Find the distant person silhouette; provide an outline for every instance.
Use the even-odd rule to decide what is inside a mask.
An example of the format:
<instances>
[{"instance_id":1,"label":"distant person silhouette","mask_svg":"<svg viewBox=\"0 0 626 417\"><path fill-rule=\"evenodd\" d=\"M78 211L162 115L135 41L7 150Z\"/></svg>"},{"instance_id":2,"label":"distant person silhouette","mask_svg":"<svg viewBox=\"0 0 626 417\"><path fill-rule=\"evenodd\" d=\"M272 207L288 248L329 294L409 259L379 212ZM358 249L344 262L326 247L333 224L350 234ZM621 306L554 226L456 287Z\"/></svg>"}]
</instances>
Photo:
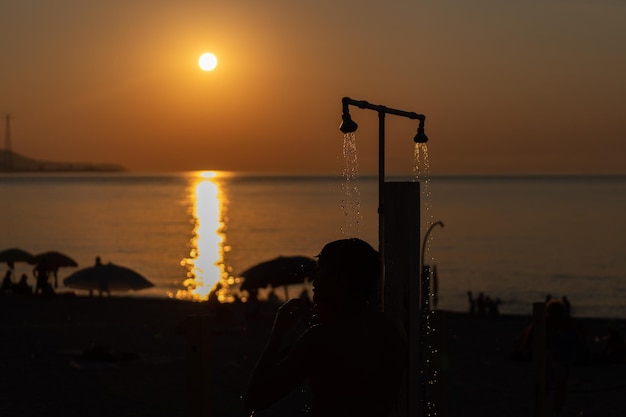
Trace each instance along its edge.
<instances>
[{"instance_id":1,"label":"distant person silhouette","mask_svg":"<svg viewBox=\"0 0 626 417\"><path fill-rule=\"evenodd\" d=\"M22 274L18 283L14 286L14 290L17 294L24 295L32 295L33 291L32 287L28 284L27 280L27 276L26 274Z\"/></svg>"},{"instance_id":2,"label":"distant person silhouette","mask_svg":"<svg viewBox=\"0 0 626 417\"><path fill-rule=\"evenodd\" d=\"M99 297L101 298L105 292L106 292L109 297L111 296L110 292L106 283L107 282L100 282L98 292L99 290ZM97 267L104 265L102 264L100 256L96 256L94 266ZM93 289L89 289L89 297L93 297Z\"/></svg>"},{"instance_id":3,"label":"distant person silhouette","mask_svg":"<svg viewBox=\"0 0 626 417\"><path fill-rule=\"evenodd\" d=\"M476 301L473 297L472 291L469 291L468 289L467 293L469 306L469 313L471 314L475 314L476 312Z\"/></svg>"},{"instance_id":4,"label":"distant person silhouette","mask_svg":"<svg viewBox=\"0 0 626 417\"><path fill-rule=\"evenodd\" d=\"M604 345L597 357L601 363L626 363L626 341L622 335L618 323L612 320L608 323L606 335L602 339Z\"/></svg>"},{"instance_id":5,"label":"distant person silhouette","mask_svg":"<svg viewBox=\"0 0 626 417\"><path fill-rule=\"evenodd\" d=\"M290 330L307 318L307 302L301 298L290 299L279 307L268 343L253 372L244 401L248 409L258 411L269 407L308 380L312 397L311 416L356 416L387 417L396 403L404 374L406 346L403 335L387 316L376 309L375 297L380 268L378 252L362 240L353 238L335 241L327 244L318 256L318 264L312 275L313 282L314 324L304 330L286 354L281 355Z\"/></svg>"},{"instance_id":6,"label":"distant person silhouette","mask_svg":"<svg viewBox=\"0 0 626 417\"><path fill-rule=\"evenodd\" d=\"M52 268L51 268L49 272L51 272L54 278L54 288L58 288L58 272L59 268L60 267L56 266Z\"/></svg>"},{"instance_id":7,"label":"distant person silhouette","mask_svg":"<svg viewBox=\"0 0 626 417\"><path fill-rule=\"evenodd\" d=\"M492 299L488 294L485 298L485 307L488 314L493 315L499 315L499 306L502 302L500 298Z\"/></svg>"},{"instance_id":8,"label":"distant person silhouette","mask_svg":"<svg viewBox=\"0 0 626 417\"><path fill-rule=\"evenodd\" d=\"M7 270L3 279L1 288L0 292L4 293L5 292L12 292L14 287L12 279L12 270L10 269L8 270Z\"/></svg>"},{"instance_id":9,"label":"distant person silhouette","mask_svg":"<svg viewBox=\"0 0 626 417\"><path fill-rule=\"evenodd\" d=\"M480 314L484 314L486 311L486 307L485 296L484 292L480 292L476 300L476 304L477 312Z\"/></svg>"},{"instance_id":10,"label":"distant person silhouette","mask_svg":"<svg viewBox=\"0 0 626 417\"><path fill-rule=\"evenodd\" d=\"M11 280L14 274L15 266L13 261L8 261L7 264L8 268L7 272L10 273L11 278Z\"/></svg>"},{"instance_id":11,"label":"distant person silhouette","mask_svg":"<svg viewBox=\"0 0 626 417\"><path fill-rule=\"evenodd\" d=\"M557 416L562 412L566 394L571 368L574 364L586 361L588 354L585 337L581 326L572 318L562 300L551 298L546 305L546 331L548 374L550 383L554 392L554 410Z\"/></svg>"},{"instance_id":12,"label":"distant person silhouette","mask_svg":"<svg viewBox=\"0 0 626 417\"><path fill-rule=\"evenodd\" d=\"M35 288L35 294L42 294L46 293L49 294L49 290L48 285L49 285L48 278L49 280L48 272L49 270L45 261L42 261L37 264L33 270L33 275L35 278L36 283Z\"/></svg>"},{"instance_id":13,"label":"distant person silhouette","mask_svg":"<svg viewBox=\"0 0 626 417\"><path fill-rule=\"evenodd\" d=\"M567 296L562 296L562 301L566 310L567 314L571 314L571 305L569 300Z\"/></svg>"}]
</instances>

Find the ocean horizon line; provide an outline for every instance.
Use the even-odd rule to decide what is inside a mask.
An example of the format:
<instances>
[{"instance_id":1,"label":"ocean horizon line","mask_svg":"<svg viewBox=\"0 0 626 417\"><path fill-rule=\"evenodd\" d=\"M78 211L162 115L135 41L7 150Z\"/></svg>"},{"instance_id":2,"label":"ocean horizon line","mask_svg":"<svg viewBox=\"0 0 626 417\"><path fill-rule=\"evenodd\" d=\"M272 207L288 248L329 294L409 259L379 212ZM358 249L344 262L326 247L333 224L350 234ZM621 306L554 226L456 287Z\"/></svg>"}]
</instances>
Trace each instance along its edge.
<instances>
[{"instance_id":1,"label":"ocean horizon line","mask_svg":"<svg viewBox=\"0 0 626 417\"><path fill-rule=\"evenodd\" d=\"M122 171L77 171L37 172L33 171L25 172L0 172L0 177L49 177L53 178L72 177L143 177L189 175L204 176L208 179L230 177L262 178L325 179L345 179L344 174L336 172L285 172L263 171L207 170L194 170L158 171L142 170L134 171L130 170ZM427 178L432 179L455 180L497 180L562 179L626 179L626 172L605 173L563 172L488 172L483 173L477 172L450 173L443 172L439 173L420 173L419 175L406 173L385 173L385 180L398 181L407 181ZM367 172L358 174L356 178L369 180L380 178L378 173Z\"/></svg>"}]
</instances>

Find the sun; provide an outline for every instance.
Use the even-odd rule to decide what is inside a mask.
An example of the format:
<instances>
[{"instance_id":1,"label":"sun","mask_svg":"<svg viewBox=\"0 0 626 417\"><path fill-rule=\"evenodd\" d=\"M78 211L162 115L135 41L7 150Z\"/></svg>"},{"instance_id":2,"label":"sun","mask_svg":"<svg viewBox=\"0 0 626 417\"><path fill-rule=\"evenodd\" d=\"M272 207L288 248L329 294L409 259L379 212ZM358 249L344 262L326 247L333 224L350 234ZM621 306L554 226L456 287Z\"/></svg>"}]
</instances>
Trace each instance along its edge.
<instances>
[{"instance_id":1,"label":"sun","mask_svg":"<svg viewBox=\"0 0 626 417\"><path fill-rule=\"evenodd\" d=\"M199 67L204 71L211 71L215 69L217 65L217 57L212 53L206 52L208 53L203 53L199 58L198 63Z\"/></svg>"}]
</instances>

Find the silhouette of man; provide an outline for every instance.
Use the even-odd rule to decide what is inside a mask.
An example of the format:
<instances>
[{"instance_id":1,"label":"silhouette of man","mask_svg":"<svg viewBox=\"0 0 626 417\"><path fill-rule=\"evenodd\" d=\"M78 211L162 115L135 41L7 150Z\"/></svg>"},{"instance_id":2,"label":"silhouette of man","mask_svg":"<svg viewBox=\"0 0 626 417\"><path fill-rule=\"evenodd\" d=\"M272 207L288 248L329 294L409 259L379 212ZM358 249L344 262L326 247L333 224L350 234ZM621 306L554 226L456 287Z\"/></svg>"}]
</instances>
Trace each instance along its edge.
<instances>
[{"instance_id":1,"label":"silhouette of man","mask_svg":"<svg viewBox=\"0 0 626 417\"><path fill-rule=\"evenodd\" d=\"M35 294L45 294L48 289L47 287L49 278L48 273L49 270L45 260L43 260L37 264L33 270L33 274L35 278L36 282L35 290Z\"/></svg>"},{"instance_id":2,"label":"silhouette of man","mask_svg":"<svg viewBox=\"0 0 626 417\"><path fill-rule=\"evenodd\" d=\"M554 394L554 410L556 415L561 415L565 399L571 369L573 364L583 361L587 355L587 348L583 328L571 316L567 311L566 307L561 300L551 298L546 305L546 333L548 368L550 380Z\"/></svg>"},{"instance_id":3,"label":"silhouette of man","mask_svg":"<svg viewBox=\"0 0 626 417\"><path fill-rule=\"evenodd\" d=\"M474 314L476 311L476 301L473 297L473 296L472 292L468 290L467 293L469 305L469 312L470 314Z\"/></svg>"},{"instance_id":4,"label":"silhouette of man","mask_svg":"<svg viewBox=\"0 0 626 417\"><path fill-rule=\"evenodd\" d=\"M485 295L483 292L480 292L476 300L476 307L479 314L483 314L486 312L486 308Z\"/></svg>"},{"instance_id":5,"label":"silhouette of man","mask_svg":"<svg viewBox=\"0 0 626 417\"><path fill-rule=\"evenodd\" d=\"M362 240L353 238L335 241L326 245L318 256L318 264L312 275L313 280L314 324L306 329L284 357L281 353L287 334L307 314L306 301L301 298L288 300L278 309L268 343L253 372L245 398L245 406L251 410L261 410L273 404L308 380L312 397L311 416L387 416L394 405L401 387L406 350L405 340L398 327L383 313L376 310L375 298L380 268L378 252Z\"/></svg>"}]
</instances>

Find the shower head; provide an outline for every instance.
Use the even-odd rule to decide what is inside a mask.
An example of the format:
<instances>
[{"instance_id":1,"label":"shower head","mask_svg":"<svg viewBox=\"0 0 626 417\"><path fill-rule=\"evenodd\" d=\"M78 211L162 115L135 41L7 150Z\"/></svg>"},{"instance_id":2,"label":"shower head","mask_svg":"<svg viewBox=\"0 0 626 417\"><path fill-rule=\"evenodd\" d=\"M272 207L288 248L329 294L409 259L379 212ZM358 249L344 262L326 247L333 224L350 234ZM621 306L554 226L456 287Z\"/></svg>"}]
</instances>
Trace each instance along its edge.
<instances>
[{"instance_id":1,"label":"shower head","mask_svg":"<svg viewBox=\"0 0 626 417\"><path fill-rule=\"evenodd\" d=\"M414 138L414 142L417 143L425 143L428 141L428 137L425 135L424 128L424 120L422 119L419 124L418 127L417 133Z\"/></svg>"},{"instance_id":2,"label":"shower head","mask_svg":"<svg viewBox=\"0 0 626 417\"><path fill-rule=\"evenodd\" d=\"M345 111L342 115L342 122L339 128L341 132L345 133L344 134L348 133L352 133L356 131L358 127L358 125L352 120L350 115L349 112Z\"/></svg>"}]
</instances>

